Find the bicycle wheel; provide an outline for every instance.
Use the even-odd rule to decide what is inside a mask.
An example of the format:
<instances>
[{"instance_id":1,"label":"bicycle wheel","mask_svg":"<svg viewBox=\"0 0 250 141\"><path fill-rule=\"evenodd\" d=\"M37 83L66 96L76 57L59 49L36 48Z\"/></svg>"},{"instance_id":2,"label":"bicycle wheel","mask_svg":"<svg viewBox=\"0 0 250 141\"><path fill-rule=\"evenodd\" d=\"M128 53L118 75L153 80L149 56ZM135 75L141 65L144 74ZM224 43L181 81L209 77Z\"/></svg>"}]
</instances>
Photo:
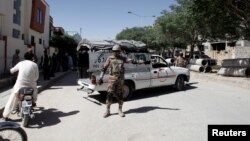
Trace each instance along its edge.
<instances>
[{"instance_id":1,"label":"bicycle wheel","mask_svg":"<svg viewBox=\"0 0 250 141\"><path fill-rule=\"evenodd\" d=\"M27 141L27 137L26 133L23 129L19 127L20 128L5 127L4 129L0 129L0 141Z\"/></svg>"}]
</instances>

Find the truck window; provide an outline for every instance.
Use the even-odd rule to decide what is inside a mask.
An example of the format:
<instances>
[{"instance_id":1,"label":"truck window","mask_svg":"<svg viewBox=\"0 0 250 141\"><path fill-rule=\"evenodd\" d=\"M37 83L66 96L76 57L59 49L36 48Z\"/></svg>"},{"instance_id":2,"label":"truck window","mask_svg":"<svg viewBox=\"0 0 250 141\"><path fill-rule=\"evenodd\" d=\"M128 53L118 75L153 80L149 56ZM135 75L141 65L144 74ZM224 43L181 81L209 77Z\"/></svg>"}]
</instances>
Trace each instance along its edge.
<instances>
[{"instance_id":1,"label":"truck window","mask_svg":"<svg viewBox=\"0 0 250 141\"><path fill-rule=\"evenodd\" d=\"M154 68L159 68L164 67L168 67L168 66L164 59L161 58L157 56L153 56L152 58L151 56L152 66Z\"/></svg>"}]
</instances>

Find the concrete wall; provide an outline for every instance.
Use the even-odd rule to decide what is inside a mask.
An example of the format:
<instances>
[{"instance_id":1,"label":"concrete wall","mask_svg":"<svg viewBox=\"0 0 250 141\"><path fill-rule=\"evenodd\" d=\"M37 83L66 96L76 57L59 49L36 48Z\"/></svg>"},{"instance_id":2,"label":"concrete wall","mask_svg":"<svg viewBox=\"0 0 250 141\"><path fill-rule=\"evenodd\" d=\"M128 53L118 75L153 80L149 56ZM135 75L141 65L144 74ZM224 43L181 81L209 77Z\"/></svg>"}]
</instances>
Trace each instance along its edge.
<instances>
[{"instance_id":1,"label":"concrete wall","mask_svg":"<svg viewBox=\"0 0 250 141\"><path fill-rule=\"evenodd\" d=\"M217 52L218 51L212 51L214 50L206 52L206 56L207 55L212 58L215 59L217 59L217 64L220 65L221 65L221 61L225 59L229 59L244 58L250 58L250 47L231 47L226 50Z\"/></svg>"},{"instance_id":2,"label":"concrete wall","mask_svg":"<svg viewBox=\"0 0 250 141\"><path fill-rule=\"evenodd\" d=\"M24 58L24 54L27 50L26 44L25 46L23 40L21 40L14 38L8 37L7 40L7 67L6 65L7 70L11 68L12 66L12 57L14 54L16 49L19 49L20 50L20 54L19 55L21 60L25 59Z\"/></svg>"},{"instance_id":3,"label":"concrete wall","mask_svg":"<svg viewBox=\"0 0 250 141\"><path fill-rule=\"evenodd\" d=\"M235 58L250 58L250 47L235 47L235 50L234 50L232 58L234 59Z\"/></svg>"},{"instance_id":4,"label":"concrete wall","mask_svg":"<svg viewBox=\"0 0 250 141\"><path fill-rule=\"evenodd\" d=\"M4 67L4 41L0 40L0 74L3 73Z\"/></svg>"},{"instance_id":5,"label":"concrete wall","mask_svg":"<svg viewBox=\"0 0 250 141\"><path fill-rule=\"evenodd\" d=\"M13 25L12 27L13 23L12 25L13 21L13 15L14 10L13 9L13 5L14 1L12 0L1 0L0 3L1 7L0 8L1 8L0 12L2 15L2 23L0 28L2 28L2 36L5 35L9 35L11 33L12 35L12 32L9 31L12 31ZM11 14L12 16L10 16Z\"/></svg>"},{"instance_id":6,"label":"concrete wall","mask_svg":"<svg viewBox=\"0 0 250 141\"><path fill-rule=\"evenodd\" d=\"M205 51L203 52L207 55L212 58L217 60L217 64L220 65L221 65L221 61L225 59L229 59L244 58L250 58L250 41L244 40L240 40L236 42L236 46L234 47L227 46L227 43L225 49L226 50L216 51L218 50L213 50L212 46L210 42L207 42L203 43Z\"/></svg>"},{"instance_id":7,"label":"concrete wall","mask_svg":"<svg viewBox=\"0 0 250 141\"><path fill-rule=\"evenodd\" d=\"M208 54L205 54L212 58L217 60L217 65L221 65L221 61L225 59L231 59L232 58L233 50L228 50L230 51L219 51L221 52L214 51L210 51L206 53Z\"/></svg>"},{"instance_id":8,"label":"concrete wall","mask_svg":"<svg viewBox=\"0 0 250 141\"><path fill-rule=\"evenodd\" d=\"M236 42L236 46L245 47L250 47L250 41L246 40L241 40Z\"/></svg>"},{"instance_id":9,"label":"concrete wall","mask_svg":"<svg viewBox=\"0 0 250 141\"><path fill-rule=\"evenodd\" d=\"M1 0L0 3L0 13L5 13L6 9L7 10L6 6L5 6L8 1L9 3L9 0Z\"/></svg>"}]
</instances>

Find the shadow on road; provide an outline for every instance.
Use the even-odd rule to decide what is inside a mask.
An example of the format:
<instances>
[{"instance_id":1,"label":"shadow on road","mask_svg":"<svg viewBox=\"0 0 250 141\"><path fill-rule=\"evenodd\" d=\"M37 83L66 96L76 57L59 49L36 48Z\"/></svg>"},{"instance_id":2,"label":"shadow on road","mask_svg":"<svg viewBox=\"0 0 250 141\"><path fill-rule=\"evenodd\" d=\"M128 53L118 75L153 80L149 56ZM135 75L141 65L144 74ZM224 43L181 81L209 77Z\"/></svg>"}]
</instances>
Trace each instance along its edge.
<instances>
[{"instance_id":1,"label":"shadow on road","mask_svg":"<svg viewBox=\"0 0 250 141\"><path fill-rule=\"evenodd\" d=\"M181 110L177 108L164 108L156 106L144 106L146 107L141 107L133 109L131 109L127 111L125 111L126 114L135 113L144 113L155 110Z\"/></svg>"},{"instance_id":2,"label":"shadow on road","mask_svg":"<svg viewBox=\"0 0 250 141\"><path fill-rule=\"evenodd\" d=\"M185 85L190 86L195 84L198 84L198 82L191 82Z\"/></svg>"},{"instance_id":3,"label":"shadow on road","mask_svg":"<svg viewBox=\"0 0 250 141\"><path fill-rule=\"evenodd\" d=\"M165 87L151 88L139 90L134 92L134 93L131 99L130 100L130 101L143 99L147 98L156 97L163 95L166 95L178 93L179 91L176 90L170 86L167 86ZM186 85L184 92L185 91L191 90L196 88L198 87L193 86L189 84L190 85Z\"/></svg>"},{"instance_id":4,"label":"shadow on road","mask_svg":"<svg viewBox=\"0 0 250 141\"><path fill-rule=\"evenodd\" d=\"M53 108L47 109L41 108L39 108L44 110L41 110L41 113L35 113L35 118L30 121L30 128L42 128L48 126L52 126L57 124L61 122L60 118L68 116L71 116L76 114L80 112L78 111L73 111L65 113L66 112L58 111L57 109Z\"/></svg>"},{"instance_id":5,"label":"shadow on road","mask_svg":"<svg viewBox=\"0 0 250 141\"><path fill-rule=\"evenodd\" d=\"M85 99L97 105L102 106L102 103L100 102L100 99L97 101L92 99L91 97L93 97L93 96L89 96L89 97L83 97ZM103 100L103 98L102 99ZM103 102L103 101L102 102Z\"/></svg>"},{"instance_id":6,"label":"shadow on road","mask_svg":"<svg viewBox=\"0 0 250 141\"><path fill-rule=\"evenodd\" d=\"M163 95L173 94L179 92L173 88L169 86L170 87L165 87L151 88L139 90L135 91L130 99L126 100L127 101L139 100L148 98L157 97ZM83 97L84 99L89 101L100 106L102 105L100 104L105 104L106 102L106 94L107 93L103 92L99 95L90 95L87 97ZM198 88L196 87L191 85L199 83L197 82L192 82L194 83L189 83L186 87L184 91L192 90L193 89ZM117 102L115 98L113 99L113 103L115 103Z\"/></svg>"}]
</instances>

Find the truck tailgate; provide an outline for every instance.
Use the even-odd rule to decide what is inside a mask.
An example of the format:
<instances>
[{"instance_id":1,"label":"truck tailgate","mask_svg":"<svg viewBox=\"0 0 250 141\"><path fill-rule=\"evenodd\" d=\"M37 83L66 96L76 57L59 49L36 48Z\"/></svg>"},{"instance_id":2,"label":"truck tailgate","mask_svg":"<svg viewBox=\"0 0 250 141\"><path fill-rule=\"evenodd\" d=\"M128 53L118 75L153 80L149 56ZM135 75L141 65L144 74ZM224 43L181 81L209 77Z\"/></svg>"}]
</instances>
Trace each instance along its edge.
<instances>
[{"instance_id":1,"label":"truck tailgate","mask_svg":"<svg viewBox=\"0 0 250 141\"><path fill-rule=\"evenodd\" d=\"M91 80L88 78L84 78L86 79L79 79L77 80L77 84L81 86L82 87L77 90L82 90L87 92L89 95L89 93L93 93L95 90L96 85L91 84Z\"/></svg>"}]
</instances>

